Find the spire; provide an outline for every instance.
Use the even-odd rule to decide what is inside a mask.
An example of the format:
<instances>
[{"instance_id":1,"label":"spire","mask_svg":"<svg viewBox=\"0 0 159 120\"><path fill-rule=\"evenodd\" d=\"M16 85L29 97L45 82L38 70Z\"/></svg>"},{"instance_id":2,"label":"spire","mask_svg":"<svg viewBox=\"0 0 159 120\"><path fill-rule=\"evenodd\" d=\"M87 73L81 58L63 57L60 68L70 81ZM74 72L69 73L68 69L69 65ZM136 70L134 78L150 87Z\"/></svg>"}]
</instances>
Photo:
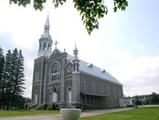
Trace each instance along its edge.
<instances>
[{"instance_id":1,"label":"spire","mask_svg":"<svg viewBox=\"0 0 159 120\"><path fill-rule=\"evenodd\" d=\"M47 16L46 22L44 28L44 32L49 32L50 27L49 18L49 13Z\"/></svg>"},{"instance_id":2,"label":"spire","mask_svg":"<svg viewBox=\"0 0 159 120\"><path fill-rule=\"evenodd\" d=\"M73 51L74 55L73 64L73 72L78 73L79 73L79 63L78 54L78 50L76 46L76 43L75 45L75 49Z\"/></svg>"},{"instance_id":3,"label":"spire","mask_svg":"<svg viewBox=\"0 0 159 120\"><path fill-rule=\"evenodd\" d=\"M47 17L44 27L44 32L41 36L39 40L39 47L38 56L46 56L50 54L52 49L52 44L53 42L51 36L49 32L50 26L49 19L49 15L47 15Z\"/></svg>"},{"instance_id":4,"label":"spire","mask_svg":"<svg viewBox=\"0 0 159 120\"><path fill-rule=\"evenodd\" d=\"M55 45L55 49L57 49L57 47L58 41L56 40L54 44Z\"/></svg>"},{"instance_id":5,"label":"spire","mask_svg":"<svg viewBox=\"0 0 159 120\"><path fill-rule=\"evenodd\" d=\"M74 52L74 58L76 58L77 60L78 56L78 50L76 46L76 45L75 43L75 48L73 52Z\"/></svg>"}]
</instances>

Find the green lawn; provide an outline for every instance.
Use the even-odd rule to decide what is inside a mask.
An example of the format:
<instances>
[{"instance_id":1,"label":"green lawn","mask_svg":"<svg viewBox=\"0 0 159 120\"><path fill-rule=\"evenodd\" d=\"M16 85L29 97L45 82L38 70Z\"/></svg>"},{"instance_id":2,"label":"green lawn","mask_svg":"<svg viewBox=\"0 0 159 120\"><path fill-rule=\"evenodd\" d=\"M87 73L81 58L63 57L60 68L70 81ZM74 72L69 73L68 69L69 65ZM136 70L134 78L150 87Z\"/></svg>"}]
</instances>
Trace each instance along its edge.
<instances>
[{"instance_id":1,"label":"green lawn","mask_svg":"<svg viewBox=\"0 0 159 120\"><path fill-rule=\"evenodd\" d=\"M104 114L95 116L85 117L80 118L80 120L159 120L159 107L156 107L152 108L141 108L129 110L130 111L119 112ZM59 111L51 110L18 110L20 111L17 110L13 111L0 111L0 117L13 116L19 116L36 115L48 115L55 114L59 113Z\"/></svg>"},{"instance_id":2,"label":"green lawn","mask_svg":"<svg viewBox=\"0 0 159 120\"><path fill-rule=\"evenodd\" d=\"M5 117L9 116L7 117L12 116L25 116L29 115L33 116L34 115L45 115L56 114L60 112L56 110L19 110L5 111L1 111L0 109L0 117Z\"/></svg>"},{"instance_id":3,"label":"green lawn","mask_svg":"<svg viewBox=\"0 0 159 120\"><path fill-rule=\"evenodd\" d=\"M120 112L105 114L94 116L80 118L80 120L159 120L159 108L140 108L136 109L133 109L128 111Z\"/></svg>"}]
</instances>

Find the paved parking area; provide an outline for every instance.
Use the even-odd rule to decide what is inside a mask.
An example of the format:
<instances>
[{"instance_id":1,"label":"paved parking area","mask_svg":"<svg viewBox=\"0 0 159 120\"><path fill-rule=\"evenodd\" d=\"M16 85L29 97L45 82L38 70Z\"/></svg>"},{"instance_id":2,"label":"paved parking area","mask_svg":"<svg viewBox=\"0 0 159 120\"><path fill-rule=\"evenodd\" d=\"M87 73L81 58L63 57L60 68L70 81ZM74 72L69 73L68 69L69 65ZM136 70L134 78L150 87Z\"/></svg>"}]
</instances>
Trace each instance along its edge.
<instances>
[{"instance_id":1,"label":"paved parking area","mask_svg":"<svg viewBox=\"0 0 159 120\"><path fill-rule=\"evenodd\" d=\"M59 115L61 114L56 114L58 115L49 115L45 116L47 115L43 116L27 116L13 117L0 117L0 120L62 120L61 116ZM124 111L132 109L133 108L115 108L111 109L107 109L99 110L86 111L81 113L81 117L90 116L102 114L106 113L110 113L115 112Z\"/></svg>"}]
</instances>

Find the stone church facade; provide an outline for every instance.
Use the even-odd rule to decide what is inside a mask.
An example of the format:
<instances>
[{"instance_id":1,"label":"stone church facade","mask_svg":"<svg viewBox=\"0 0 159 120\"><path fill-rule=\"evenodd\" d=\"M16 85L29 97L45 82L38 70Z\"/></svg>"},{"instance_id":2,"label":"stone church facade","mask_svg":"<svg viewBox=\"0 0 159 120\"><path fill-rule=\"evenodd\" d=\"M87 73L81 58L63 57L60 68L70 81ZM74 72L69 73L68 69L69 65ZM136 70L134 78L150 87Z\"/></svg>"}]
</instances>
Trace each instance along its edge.
<instances>
[{"instance_id":1,"label":"stone church facade","mask_svg":"<svg viewBox=\"0 0 159 120\"><path fill-rule=\"evenodd\" d=\"M122 84L106 71L84 61L78 58L78 50L76 47L73 51L74 55L73 56L69 55L66 51L60 51L57 47L57 42L53 43L55 44L54 50L52 52L52 46L53 42L50 34L49 33L50 26L49 22L49 18L48 16L44 28L44 32L41 36L39 40L39 46L38 57L34 61L33 79L32 92L32 105L37 107L45 104L50 105L54 104L59 107L69 107L92 108L98 108L119 107L119 99L123 97L123 91Z\"/></svg>"}]
</instances>

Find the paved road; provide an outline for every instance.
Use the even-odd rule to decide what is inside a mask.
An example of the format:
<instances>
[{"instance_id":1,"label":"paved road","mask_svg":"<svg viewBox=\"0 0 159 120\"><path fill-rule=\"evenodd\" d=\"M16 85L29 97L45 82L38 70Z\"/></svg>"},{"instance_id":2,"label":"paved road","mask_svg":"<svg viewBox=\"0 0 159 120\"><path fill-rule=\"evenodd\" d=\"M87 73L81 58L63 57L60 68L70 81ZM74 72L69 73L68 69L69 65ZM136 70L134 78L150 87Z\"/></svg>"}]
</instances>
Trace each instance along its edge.
<instances>
[{"instance_id":1,"label":"paved road","mask_svg":"<svg viewBox=\"0 0 159 120\"><path fill-rule=\"evenodd\" d=\"M45 116L47 115L43 116L27 116L13 117L0 117L0 120L62 120L61 116L59 115L61 114L56 114L58 115L49 115ZM113 108L115 109L110 109L98 110L94 110L90 111L82 112L81 117L90 116L102 114L107 113L117 112L120 111L124 111L132 109L133 108Z\"/></svg>"},{"instance_id":2,"label":"paved road","mask_svg":"<svg viewBox=\"0 0 159 120\"><path fill-rule=\"evenodd\" d=\"M139 105L138 107L140 108L151 107L159 107L159 105Z\"/></svg>"}]
</instances>

